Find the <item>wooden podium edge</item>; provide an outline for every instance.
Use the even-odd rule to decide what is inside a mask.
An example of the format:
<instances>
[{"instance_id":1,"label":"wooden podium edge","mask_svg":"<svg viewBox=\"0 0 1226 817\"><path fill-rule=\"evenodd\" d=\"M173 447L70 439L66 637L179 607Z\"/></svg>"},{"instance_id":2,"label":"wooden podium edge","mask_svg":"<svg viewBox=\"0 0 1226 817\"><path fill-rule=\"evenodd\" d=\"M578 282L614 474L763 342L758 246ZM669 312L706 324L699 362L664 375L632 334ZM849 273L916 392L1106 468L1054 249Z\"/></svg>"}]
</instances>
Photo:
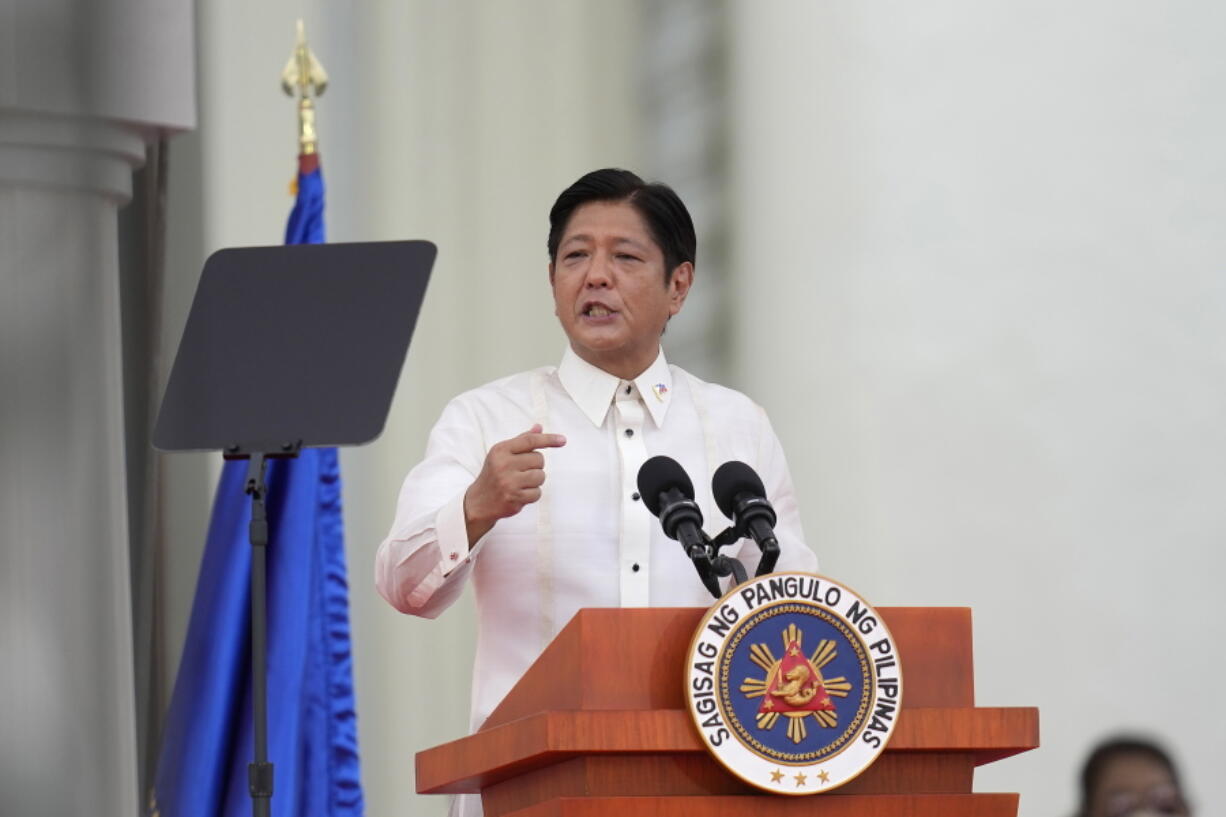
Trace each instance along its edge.
<instances>
[{"instance_id":1,"label":"wooden podium edge","mask_svg":"<svg viewBox=\"0 0 1226 817\"><path fill-rule=\"evenodd\" d=\"M418 753L416 757L416 781L418 794L479 792L483 787L572 757L594 754L663 754L707 752L687 712L683 710L587 711L549 711L530 715ZM978 766L1035 748L1039 745L1039 724L1037 707L1009 708L903 708L886 752L973 752Z\"/></svg>"},{"instance_id":2,"label":"wooden podium edge","mask_svg":"<svg viewBox=\"0 0 1226 817\"><path fill-rule=\"evenodd\" d=\"M974 794L878 795L842 796L836 793L804 797L782 797L774 795L726 797L691 796L687 797L617 797L557 798L509 813L505 817L622 817L633 814L637 817L691 817L698 814L708 817L793 817L798 814L813 817L938 817L972 813L979 817L1013 817L1017 814L1019 794L978 793Z\"/></svg>"}]
</instances>

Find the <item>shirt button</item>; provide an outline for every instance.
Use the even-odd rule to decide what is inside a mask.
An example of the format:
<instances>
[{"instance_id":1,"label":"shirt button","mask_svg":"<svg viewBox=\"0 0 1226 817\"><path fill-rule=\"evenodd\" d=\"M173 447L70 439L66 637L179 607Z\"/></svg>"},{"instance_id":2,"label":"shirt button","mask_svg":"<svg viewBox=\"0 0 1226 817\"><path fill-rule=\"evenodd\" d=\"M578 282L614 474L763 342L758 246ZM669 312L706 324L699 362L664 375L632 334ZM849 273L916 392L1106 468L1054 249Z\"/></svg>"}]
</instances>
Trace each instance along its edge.
<instances>
[{"instance_id":1,"label":"shirt button","mask_svg":"<svg viewBox=\"0 0 1226 817\"><path fill-rule=\"evenodd\" d=\"M632 571L636 573L640 571L640 566L637 562L632 565Z\"/></svg>"},{"instance_id":2,"label":"shirt button","mask_svg":"<svg viewBox=\"0 0 1226 817\"><path fill-rule=\"evenodd\" d=\"M634 492L631 496L632 501L639 501L641 497L639 493L638 492Z\"/></svg>"},{"instance_id":3,"label":"shirt button","mask_svg":"<svg viewBox=\"0 0 1226 817\"><path fill-rule=\"evenodd\" d=\"M629 428L625 429L624 433L626 437L631 437L635 434L634 433L633 429Z\"/></svg>"},{"instance_id":4,"label":"shirt button","mask_svg":"<svg viewBox=\"0 0 1226 817\"><path fill-rule=\"evenodd\" d=\"M630 394L632 390L632 386L628 385L627 385L624 390L625 394L629 395Z\"/></svg>"}]
</instances>

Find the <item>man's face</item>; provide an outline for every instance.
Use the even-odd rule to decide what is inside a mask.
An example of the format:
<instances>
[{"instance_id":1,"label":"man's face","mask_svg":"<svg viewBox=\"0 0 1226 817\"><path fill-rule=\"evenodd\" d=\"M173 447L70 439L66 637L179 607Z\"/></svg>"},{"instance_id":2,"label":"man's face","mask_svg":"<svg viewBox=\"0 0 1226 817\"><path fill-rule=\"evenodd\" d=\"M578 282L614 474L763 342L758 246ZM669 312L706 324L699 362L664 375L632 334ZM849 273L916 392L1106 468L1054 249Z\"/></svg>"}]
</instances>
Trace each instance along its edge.
<instances>
[{"instance_id":1,"label":"man's face","mask_svg":"<svg viewBox=\"0 0 1226 817\"><path fill-rule=\"evenodd\" d=\"M549 267L557 315L574 351L584 360L620 378L633 379L655 360L661 335L668 319L680 311L692 280L693 268L689 261L679 265L666 283L664 257L638 212L628 202L590 202L575 209L559 243L555 262Z\"/></svg>"}]
</instances>

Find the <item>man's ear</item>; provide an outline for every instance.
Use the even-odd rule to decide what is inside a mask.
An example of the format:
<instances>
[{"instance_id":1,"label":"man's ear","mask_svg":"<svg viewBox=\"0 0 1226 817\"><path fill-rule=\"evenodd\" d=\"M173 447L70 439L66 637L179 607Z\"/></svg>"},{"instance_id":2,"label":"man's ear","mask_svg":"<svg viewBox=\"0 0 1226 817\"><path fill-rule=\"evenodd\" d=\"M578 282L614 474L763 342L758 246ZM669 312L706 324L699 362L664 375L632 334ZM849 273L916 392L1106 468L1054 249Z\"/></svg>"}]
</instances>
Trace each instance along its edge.
<instances>
[{"instance_id":1,"label":"man's ear","mask_svg":"<svg viewBox=\"0 0 1226 817\"><path fill-rule=\"evenodd\" d=\"M547 265L548 274L548 278L550 289L553 294L554 306L554 315L560 318L554 285L555 267L554 263L552 261Z\"/></svg>"},{"instance_id":2,"label":"man's ear","mask_svg":"<svg viewBox=\"0 0 1226 817\"><path fill-rule=\"evenodd\" d=\"M670 316L678 314L681 310L693 282L694 268L692 263L687 261L680 264L674 269L668 283L670 302Z\"/></svg>"}]
</instances>

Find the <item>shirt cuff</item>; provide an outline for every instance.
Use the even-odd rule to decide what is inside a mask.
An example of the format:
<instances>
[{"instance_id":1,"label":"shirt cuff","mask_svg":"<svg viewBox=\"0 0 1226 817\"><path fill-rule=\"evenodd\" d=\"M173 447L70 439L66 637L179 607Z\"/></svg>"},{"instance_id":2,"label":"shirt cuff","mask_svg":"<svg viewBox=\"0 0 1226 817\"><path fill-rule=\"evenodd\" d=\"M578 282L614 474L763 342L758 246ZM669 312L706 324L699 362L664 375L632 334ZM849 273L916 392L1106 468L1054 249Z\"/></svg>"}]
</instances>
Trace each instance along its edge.
<instances>
[{"instance_id":1,"label":"shirt cuff","mask_svg":"<svg viewBox=\"0 0 1226 817\"><path fill-rule=\"evenodd\" d=\"M458 568L469 563L476 557L489 536L488 532L469 548L467 526L464 514L464 497L466 492L462 492L441 508L436 516L436 528L442 573L445 578Z\"/></svg>"}]
</instances>

